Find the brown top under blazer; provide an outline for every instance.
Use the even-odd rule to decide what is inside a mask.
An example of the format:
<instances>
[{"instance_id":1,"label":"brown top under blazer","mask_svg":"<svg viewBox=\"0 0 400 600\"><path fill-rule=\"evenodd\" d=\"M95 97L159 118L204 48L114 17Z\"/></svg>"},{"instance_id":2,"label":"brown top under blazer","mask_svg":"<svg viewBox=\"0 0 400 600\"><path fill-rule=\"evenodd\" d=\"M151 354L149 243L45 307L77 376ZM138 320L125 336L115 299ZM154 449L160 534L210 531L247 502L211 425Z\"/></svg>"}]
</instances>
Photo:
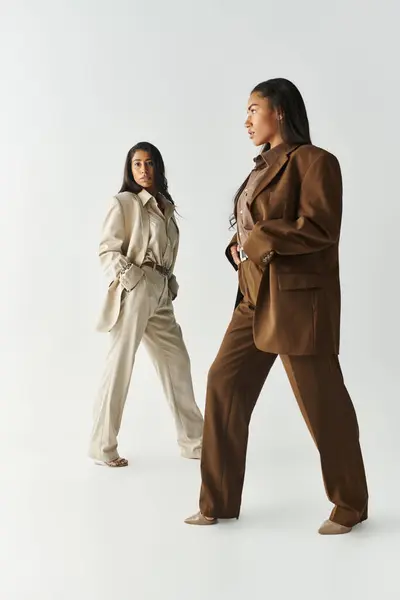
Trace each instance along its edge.
<instances>
[{"instance_id":1,"label":"brown top under blazer","mask_svg":"<svg viewBox=\"0 0 400 600\"><path fill-rule=\"evenodd\" d=\"M264 267L255 309L254 326L255 345L262 351L279 354L296 355L338 354L340 337L340 290L338 249L342 212L342 182L340 166L336 157L324 150L312 145L284 146L257 185L248 203L255 224L243 248L251 261ZM237 242L236 234L226 250L227 257L235 267L229 248ZM241 299L239 292L237 302Z\"/></svg>"}]
</instances>

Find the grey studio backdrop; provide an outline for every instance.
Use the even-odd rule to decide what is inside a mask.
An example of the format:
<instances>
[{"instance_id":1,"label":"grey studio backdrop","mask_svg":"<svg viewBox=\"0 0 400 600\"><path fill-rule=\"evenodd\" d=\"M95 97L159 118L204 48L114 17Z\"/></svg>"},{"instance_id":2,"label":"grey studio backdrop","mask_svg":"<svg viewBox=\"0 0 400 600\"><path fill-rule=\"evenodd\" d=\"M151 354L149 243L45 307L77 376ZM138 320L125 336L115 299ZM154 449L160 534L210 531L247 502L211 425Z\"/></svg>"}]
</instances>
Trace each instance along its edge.
<instances>
[{"instance_id":1,"label":"grey studio backdrop","mask_svg":"<svg viewBox=\"0 0 400 600\"><path fill-rule=\"evenodd\" d=\"M341 248L342 306L342 369L358 413L371 495L371 514L383 524L396 519L399 478L399 259L399 148L398 3L352 0L291 2L155 1L150 3L122 0L0 1L2 90L0 98L1 245L1 393L0 446L3 459L4 519L29 524L36 519L27 507L56 487L68 487L79 472L77 495L85 502L87 480L101 487L110 473L94 471L85 461L93 405L107 349L107 336L93 330L106 285L97 260L98 234L111 196L119 190L126 151L137 141L148 140L158 145L165 159L170 189L180 212L181 245L176 270L181 289L175 307L191 357L196 396L203 411L207 373L231 316L236 292L236 276L224 256L234 192L247 174L257 151L246 138L244 127L246 103L251 87L263 80L281 75L295 81L303 94L309 114L313 142L335 153L341 162L344 182L344 207ZM281 527L291 514L308 516L307 531L328 515L317 454L278 361L256 408L252 422L243 510L256 528L258 518L267 530L267 515ZM182 519L197 508L198 465L179 462L172 418L148 356L141 350L138 355L120 437L121 452L131 459L131 478L136 467L151 492L151 512L167 511L179 532ZM11 567L3 583L10 598L31 598L28 582L39 581L26 560L26 588L12 588L10 576L15 571L20 539L0 546ZM174 478L159 479L157 465L174 464ZM49 587L43 598L65 598L61 589L53 596ZM135 512L136 487L126 507ZM167 586L166 598L183 598ZM140 598L161 597L154 589ZM110 507L115 500L109 480ZM72 500L73 512L83 504ZM19 519L12 511L20 506Z\"/></svg>"}]
</instances>

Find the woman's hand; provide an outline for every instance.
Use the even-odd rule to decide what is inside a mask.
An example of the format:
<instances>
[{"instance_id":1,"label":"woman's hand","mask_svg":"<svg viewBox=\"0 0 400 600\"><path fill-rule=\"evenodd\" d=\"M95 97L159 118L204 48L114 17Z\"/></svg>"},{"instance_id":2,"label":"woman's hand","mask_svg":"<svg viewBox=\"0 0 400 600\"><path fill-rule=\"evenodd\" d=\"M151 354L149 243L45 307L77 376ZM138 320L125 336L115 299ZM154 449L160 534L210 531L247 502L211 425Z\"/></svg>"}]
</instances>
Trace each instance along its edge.
<instances>
[{"instance_id":1,"label":"woman's hand","mask_svg":"<svg viewBox=\"0 0 400 600\"><path fill-rule=\"evenodd\" d=\"M239 256L239 248L238 244L235 244L231 246L230 251L234 262L238 267L240 263L241 262Z\"/></svg>"}]
</instances>

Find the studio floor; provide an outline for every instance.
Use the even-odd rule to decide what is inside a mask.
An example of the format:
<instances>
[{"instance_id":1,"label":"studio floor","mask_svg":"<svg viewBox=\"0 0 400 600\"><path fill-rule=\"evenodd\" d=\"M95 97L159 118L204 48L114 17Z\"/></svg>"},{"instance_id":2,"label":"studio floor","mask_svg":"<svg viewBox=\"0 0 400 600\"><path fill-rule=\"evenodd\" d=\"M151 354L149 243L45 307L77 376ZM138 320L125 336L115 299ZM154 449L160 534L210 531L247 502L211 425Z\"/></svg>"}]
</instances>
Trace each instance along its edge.
<instances>
[{"instance_id":1,"label":"studio floor","mask_svg":"<svg viewBox=\"0 0 400 600\"><path fill-rule=\"evenodd\" d=\"M162 455L136 453L128 468L115 470L95 466L88 460L69 460L68 455L49 455L33 444L29 456L25 450L10 461L4 456L1 481L0 597L5 600L131 600L199 600L286 599L397 600L400 596L398 572L400 523L395 494L390 501L390 489L377 494L371 506L371 519L348 535L330 538L317 535L318 524L329 515L329 505L321 489L311 451L289 455L261 457L255 447L249 449L247 476L240 519L205 528L186 526L183 519L196 510L200 462L181 459L170 444ZM374 482L379 485L380 476L377 470Z\"/></svg>"}]
</instances>

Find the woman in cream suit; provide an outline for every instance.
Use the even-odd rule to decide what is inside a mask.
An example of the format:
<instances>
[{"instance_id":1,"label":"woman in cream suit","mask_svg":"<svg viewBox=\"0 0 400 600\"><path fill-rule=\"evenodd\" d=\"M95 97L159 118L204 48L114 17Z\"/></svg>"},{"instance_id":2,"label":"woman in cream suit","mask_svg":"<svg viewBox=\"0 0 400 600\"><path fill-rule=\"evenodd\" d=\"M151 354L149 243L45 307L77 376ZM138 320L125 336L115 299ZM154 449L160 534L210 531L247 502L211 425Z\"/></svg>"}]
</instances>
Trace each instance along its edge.
<instances>
[{"instance_id":1,"label":"woman in cream suit","mask_svg":"<svg viewBox=\"0 0 400 600\"><path fill-rule=\"evenodd\" d=\"M179 242L179 231L176 223L174 203L169 193L163 160L159 150L150 143L143 142L136 145L128 152L122 189L112 200L104 223L99 252L101 263L108 279L109 287L97 329L110 334L110 348L96 406L89 454L96 463L111 467L125 467L129 461L120 457L117 450L117 439L136 354L140 341L144 342L153 361L175 420L178 443L183 457L198 459L201 454L203 419L194 398L189 359L180 328L176 321L172 303L178 292L178 284L173 273Z\"/></svg>"}]
</instances>

